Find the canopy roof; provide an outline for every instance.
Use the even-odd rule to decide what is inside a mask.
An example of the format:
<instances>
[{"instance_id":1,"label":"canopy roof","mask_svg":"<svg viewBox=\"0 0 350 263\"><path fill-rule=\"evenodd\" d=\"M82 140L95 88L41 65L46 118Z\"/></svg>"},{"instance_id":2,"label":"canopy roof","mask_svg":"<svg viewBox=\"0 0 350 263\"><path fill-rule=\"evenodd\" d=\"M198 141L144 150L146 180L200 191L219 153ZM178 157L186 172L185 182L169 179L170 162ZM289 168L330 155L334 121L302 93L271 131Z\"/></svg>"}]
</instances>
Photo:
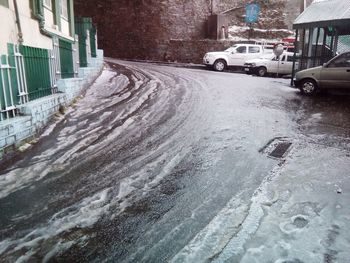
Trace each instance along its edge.
<instances>
[{"instance_id":1,"label":"canopy roof","mask_svg":"<svg viewBox=\"0 0 350 263\"><path fill-rule=\"evenodd\" d=\"M315 0L305 11L298 16L294 22L293 27L294 29L314 27L339 26L343 27L350 27L350 0Z\"/></svg>"}]
</instances>

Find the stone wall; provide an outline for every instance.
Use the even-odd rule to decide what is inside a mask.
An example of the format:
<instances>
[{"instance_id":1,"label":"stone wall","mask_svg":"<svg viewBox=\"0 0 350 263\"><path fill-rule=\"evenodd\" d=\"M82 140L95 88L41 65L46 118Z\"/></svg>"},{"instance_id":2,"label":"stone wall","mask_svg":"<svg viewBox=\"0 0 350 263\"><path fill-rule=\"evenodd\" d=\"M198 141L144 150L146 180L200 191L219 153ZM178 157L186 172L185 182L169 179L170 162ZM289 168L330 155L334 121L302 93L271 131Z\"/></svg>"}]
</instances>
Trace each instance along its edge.
<instances>
[{"instance_id":1,"label":"stone wall","mask_svg":"<svg viewBox=\"0 0 350 263\"><path fill-rule=\"evenodd\" d=\"M97 5L95 0L75 0L75 11L76 15L92 17L94 22L97 24L99 39L99 45L105 52L106 56L121 58L146 59L161 58L162 54L158 51L159 45L163 44L165 40L176 39L182 39L189 40L205 38L207 16L210 12L209 0L198 0L194 1L182 0L132 0L120 0L116 1L112 0L106 0L98 1Z\"/></svg>"},{"instance_id":2,"label":"stone wall","mask_svg":"<svg viewBox=\"0 0 350 263\"><path fill-rule=\"evenodd\" d=\"M188 63L198 63L196 64L202 63L203 57L206 52L211 51L215 51L224 50L233 45L235 43L232 41L227 41L229 40L224 41L206 40L170 40L167 44L169 54L168 58L163 60L170 61L174 61Z\"/></svg>"},{"instance_id":3,"label":"stone wall","mask_svg":"<svg viewBox=\"0 0 350 263\"><path fill-rule=\"evenodd\" d=\"M206 41L207 21L212 12L219 13L240 6L239 14L235 13L231 16L231 22L235 24L244 25L244 5L253 1L251 0L134 0L103 0L99 1L91 0L74 0L76 16L83 16L92 17L94 22L97 26L99 38L98 43L108 57L127 59L156 60L164 61L169 60L183 62L190 62L200 63L202 55L208 50L221 50L226 44L219 41ZM274 14L268 7L284 9L284 0L256 0L263 6L264 20L257 27L263 28L267 25L280 28L288 28L284 25L283 14ZM276 23L269 23L269 18L276 19Z\"/></svg>"}]
</instances>

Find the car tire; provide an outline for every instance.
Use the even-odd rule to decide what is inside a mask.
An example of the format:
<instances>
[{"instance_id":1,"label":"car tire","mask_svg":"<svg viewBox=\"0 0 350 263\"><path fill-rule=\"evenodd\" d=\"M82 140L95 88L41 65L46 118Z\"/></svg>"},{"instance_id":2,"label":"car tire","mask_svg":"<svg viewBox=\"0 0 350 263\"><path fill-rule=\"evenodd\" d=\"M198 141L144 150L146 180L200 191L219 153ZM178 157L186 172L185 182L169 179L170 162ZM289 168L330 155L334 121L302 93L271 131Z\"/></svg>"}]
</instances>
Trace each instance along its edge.
<instances>
[{"instance_id":1,"label":"car tire","mask_svg":"<svg viewBox=\"0 0 350 263\"><path fill-rule=\"evenodd\" d=\"M301 81L300 86L299 88L302 94L309 96L316 94L318 92L318 88L317 84L314 80L310 79L306 79Z\"/></svg>"},{"instance_id":2,"label":"car tire","mask_svg":"<svg viewBox=\"0 0 350 263\"><path fill-rule=\"evenodd\" d=\"M227 66L226 63L226 61L222 59L217 59L219 60L216 60L213 66L214 70L217 71L221 72L225 70Z\"/></svg>"},{"instance_id":3,"label":"car tire","mask_svg":"<svg viewBox=\"0 0 350 263\"><path fill-rule=\"evenodd\" d=\"M266 67L259 67L257 70L257 75L261 77L267 76L266 75L267 71Z\"/></svg>"}]
</instances>

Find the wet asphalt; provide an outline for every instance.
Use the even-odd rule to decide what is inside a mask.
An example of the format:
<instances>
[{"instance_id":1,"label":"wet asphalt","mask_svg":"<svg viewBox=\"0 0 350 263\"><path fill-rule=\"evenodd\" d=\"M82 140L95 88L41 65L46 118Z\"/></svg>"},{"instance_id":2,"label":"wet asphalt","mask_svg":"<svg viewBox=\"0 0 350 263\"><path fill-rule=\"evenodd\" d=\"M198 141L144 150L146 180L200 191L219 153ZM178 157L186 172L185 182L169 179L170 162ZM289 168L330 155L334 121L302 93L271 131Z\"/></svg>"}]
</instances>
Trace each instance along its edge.
<instances>
[{"instance_id":1,"label":"wet asphalt","mask_svg":"<svg viewBox=\"0 0 350 263\"><path fill-rule=\"evenodd\" d=\"M120 63L109 60L105 69L113 73L100 84L102 88L114 86L117 77L122 75L127 78L126 84L91 101L87 99L99 94L88 90L80 100L68 110L64 116L50 124L53 128L49 136L43 137L26 152L18 155L10 162L2 163L0 177L11 175L21 178L28 177L28 181L18 185L2 182L1 187L15 185L13 189L0 196L0 262L13 262L17 260L25 262L168 262L205 227L222 209L233 196L239 196L247 206L253 193L268 172L280 162L261 155L258 150L265 145L259 144L250 152L250 138L247 131L237 132L224 127L224 119L210 113L211 89L201 90L197 88L214 74L216 79L221 76L206 69L181 69L180 73L167 66L163 68L136 62ZM258 103L260 108L273 105L287 117L291 130L288 136L301 135L307 138L322 134L318 142L350 151L350 96L346 94L321 94L315 97L306 97L288 86L286 81L265 78L264 82L284 86L273 98L286 91L290 94L277 102L267 94L257 95L262 98L244 101L243 106ZM257 77L251 77L253 85L260 82ZM196 82L197 75L203 75L204 81ZM277 115L270 120L278 126ZM180 74L187 70L196 70L196 73L189 72ZM233 170L236 177L229 175Z\"/></svg>"}]
</instances>

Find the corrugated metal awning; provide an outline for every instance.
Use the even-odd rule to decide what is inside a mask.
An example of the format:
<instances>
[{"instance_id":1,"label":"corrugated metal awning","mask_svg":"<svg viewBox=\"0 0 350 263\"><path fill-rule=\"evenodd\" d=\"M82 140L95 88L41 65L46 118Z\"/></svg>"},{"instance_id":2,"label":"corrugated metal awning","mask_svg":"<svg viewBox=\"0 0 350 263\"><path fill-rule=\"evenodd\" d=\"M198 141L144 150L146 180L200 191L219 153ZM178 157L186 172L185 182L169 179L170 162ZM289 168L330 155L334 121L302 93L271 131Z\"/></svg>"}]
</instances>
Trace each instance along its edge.
<instances>
[{"instance_id":1,"label":"corrugated metal awning","mask_svg":"<svg viewBox=\"0 0 350 263\"><path fill-rule=\"evenodd\" d=\"M311 27L338 26L350 26L350 0L316 0L301 14L295 19L293 26L294 29Z\"/></svg>"}]
</instances>

